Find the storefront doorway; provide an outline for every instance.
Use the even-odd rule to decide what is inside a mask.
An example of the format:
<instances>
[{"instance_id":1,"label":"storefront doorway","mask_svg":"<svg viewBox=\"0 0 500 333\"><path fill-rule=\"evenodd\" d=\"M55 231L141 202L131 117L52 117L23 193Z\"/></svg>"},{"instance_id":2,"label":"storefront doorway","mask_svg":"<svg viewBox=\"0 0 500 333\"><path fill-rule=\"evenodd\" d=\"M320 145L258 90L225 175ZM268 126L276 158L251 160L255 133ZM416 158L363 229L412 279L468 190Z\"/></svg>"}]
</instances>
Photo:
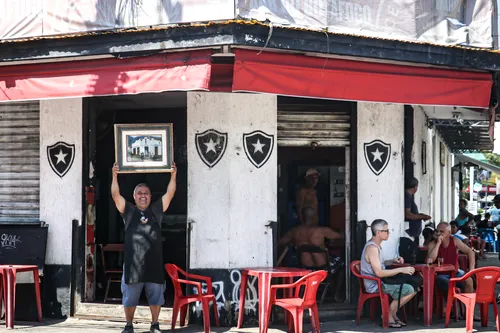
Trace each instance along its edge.
<instances>
[{"instance_id":1,"label":"storefront doorway","mask_svg":"<svg viewBox=\"0 0 500 333\"><path fill-rule=\"evenodd\" d=\"M322 304L323 308L343 308L350 300L350 273L348 268L350 253L350 240L350 196L349 187L350 135L352 102L324 101L293 98L279 98L278 103L278 238L283 237L290 229L300 224L297 212L297 193L304 184L307 170L314 169L319 173L318 182L315 187L318 204L318 224L332 229L346 238L325 243L331 260L339 259L344 265L331 277L340 284L333 283L326 292ZM282 265L292 267L301 265L297 249L293 246L288 248L288 252L283 259Z\"/></svg>"},{"instance_id":2,"label":"storefront doorway","mask_svg":"<svg viewBox=\"0 0 500 333\"><path fill-rule=\"evenodd\" d=\"M120 215L116 209L110 193L111 169L115 159L114 124L138 124L173 123L174 157L178 170L176 194L163 218L162 226L163 248L163 258L165 263L173 263L184 269L187 267L189 242L186 219L187 213L187 177L186 132L187 118L185 93L160 93L158 94L148 94L93 98L87 100L85 115L87 121L88 151L84 152L87 160L83 162L90 166L88 179L83 178L87 188L92 187L95 194L95 214L86 214L85 267L87 271L82 302L120 304L121 291L119 282L108 284L109 275L105 274L101 245L112 244L124 244L124 226ZM138 183L145 183L149 185L152 195L152 202L159 199L165 193L170 177L170 173L128 173L119 175L120 192L127 201L133 202L133 190ZM104 253L105 268L120 268L123 262L123 253ZM173 289L169 277L165 276L167 285L165 297L167 307L171 306L173 298ZM108 288L108 300L104 301L104 297ZM90 243L94 232L95 244ZM147 305L146 299L143 294L141 300Z\"/></svg>"}]
</instances>

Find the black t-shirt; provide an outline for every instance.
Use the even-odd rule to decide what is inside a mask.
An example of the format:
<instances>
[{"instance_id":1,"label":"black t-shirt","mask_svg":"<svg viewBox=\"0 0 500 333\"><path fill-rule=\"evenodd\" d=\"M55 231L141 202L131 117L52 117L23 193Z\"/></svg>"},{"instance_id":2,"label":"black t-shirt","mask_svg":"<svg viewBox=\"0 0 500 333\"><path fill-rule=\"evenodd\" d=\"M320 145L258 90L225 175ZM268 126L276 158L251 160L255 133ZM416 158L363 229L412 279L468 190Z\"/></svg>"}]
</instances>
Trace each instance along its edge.
<instances>
[{"instance_id":1,"label":"black t-shirt","mask_svg":"<svg viewBox=\"0 0 500 333\"><path fill-rule=\"evenodd\" d=\"M122 216L125 226L125 257L124 264L125 284L143 282L164 283L164 273L162 252L161 224L163 213L163 209L162 200L160 199L145 210L143 212L130 202L126 202L125 210Z\"/></svg>"},{"instance_id":2,"label":"black t-shirt","mask_svg":"<svg viewBox=\"0 0 500 333\"><path fill-rule=\"evenodd\" d=\"M407 191L405 191L405 211L409 208L411 213L415 214L419 214L418 208L416 204L415 203L413 196ZM405 221L409 221L410 233L408 233L412 236L419 236L421 231L421 227L422 221L421 219L416 220L412 220L405 218Z\"/></svg>"}]
</instances>

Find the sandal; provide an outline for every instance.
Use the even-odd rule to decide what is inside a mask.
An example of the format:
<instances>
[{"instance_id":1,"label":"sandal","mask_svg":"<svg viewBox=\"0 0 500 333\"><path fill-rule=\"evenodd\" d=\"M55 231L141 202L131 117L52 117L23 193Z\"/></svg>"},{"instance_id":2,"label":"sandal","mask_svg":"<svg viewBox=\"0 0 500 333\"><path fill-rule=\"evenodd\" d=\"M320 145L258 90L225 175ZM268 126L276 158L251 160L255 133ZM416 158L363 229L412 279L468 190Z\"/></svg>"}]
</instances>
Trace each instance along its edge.
<instances>
[{"instance_id":1,"label":"sandal","mask_svg":"<svg viewBox=\"0 0 500 333\"><path fill-rule=\"evenodd\" d=\"M396 322L389 322L389 328L400 328L402 327L401 324L400 324Z\"/></svg>"},{"instance_id":2,"label":"sandal","mask_svg":"<svg viewBox=\"0 0 500 333\"><path fill-rule=\"evenodd\" d=\"M399 320L395 320L395 323L399 324L401 327L404 327L408 325L402 321L398 319Z\"/></svg>"}]
</instances>

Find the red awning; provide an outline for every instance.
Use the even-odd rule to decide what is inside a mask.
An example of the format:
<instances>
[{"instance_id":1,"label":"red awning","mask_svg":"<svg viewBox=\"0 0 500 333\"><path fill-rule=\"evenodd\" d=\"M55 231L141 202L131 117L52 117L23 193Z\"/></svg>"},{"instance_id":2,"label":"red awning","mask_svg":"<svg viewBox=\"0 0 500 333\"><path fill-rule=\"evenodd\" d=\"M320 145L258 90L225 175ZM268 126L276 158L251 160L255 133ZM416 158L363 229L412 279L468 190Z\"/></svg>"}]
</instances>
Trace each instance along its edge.
<instances>
[{"instance_id":1,"label":"red awning","mask_svg":"<svg viewBox=\"0 0 500 333\"><path fill-rule=\"evenodd\" d=\"M32 100L52 98L129 94L166 91L209 90L211 67L210 60L211 50L200 50L187 52L167 53L150 56L127 58L121 58L75 61L27 65L0 66L0 101L21 100Z\"/></svg>"},{"instance_id":2,"label":"red awning","mask_svg":"<svg viewBox=\"0 0 500 333\"><path fill-rule=\"evenodd\" d=\"M329 59L299 55L268 52L257 53L257 51L237 49L233 51L236 55L232 91L260 92L284 95L345 100L430 105L455 106L488 108L490 101L492 74L451 70L376 63L336 59Z\"/></svg>"}]
</instances>

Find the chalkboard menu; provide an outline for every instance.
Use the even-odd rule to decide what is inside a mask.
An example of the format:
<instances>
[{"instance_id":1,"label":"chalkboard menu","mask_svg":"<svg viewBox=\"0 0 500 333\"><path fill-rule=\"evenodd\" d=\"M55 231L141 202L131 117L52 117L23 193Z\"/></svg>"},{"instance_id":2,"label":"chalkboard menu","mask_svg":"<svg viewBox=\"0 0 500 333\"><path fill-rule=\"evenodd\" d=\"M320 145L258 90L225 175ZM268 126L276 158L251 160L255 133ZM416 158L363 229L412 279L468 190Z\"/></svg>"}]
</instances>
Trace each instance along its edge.
<instances>
[{"instance_id":1,"label":"chalkboard menu","mask_svg":"<svg viewBox=\"0 0 500 333\"><path fill-rule=\"evenodd\" d=\"M12 225L0 225L0 265L36 265L42 270L45 261L46 245L47 241L48 227L42 227L38 225L34 226Z\"/></svg>"}]
</instances>

